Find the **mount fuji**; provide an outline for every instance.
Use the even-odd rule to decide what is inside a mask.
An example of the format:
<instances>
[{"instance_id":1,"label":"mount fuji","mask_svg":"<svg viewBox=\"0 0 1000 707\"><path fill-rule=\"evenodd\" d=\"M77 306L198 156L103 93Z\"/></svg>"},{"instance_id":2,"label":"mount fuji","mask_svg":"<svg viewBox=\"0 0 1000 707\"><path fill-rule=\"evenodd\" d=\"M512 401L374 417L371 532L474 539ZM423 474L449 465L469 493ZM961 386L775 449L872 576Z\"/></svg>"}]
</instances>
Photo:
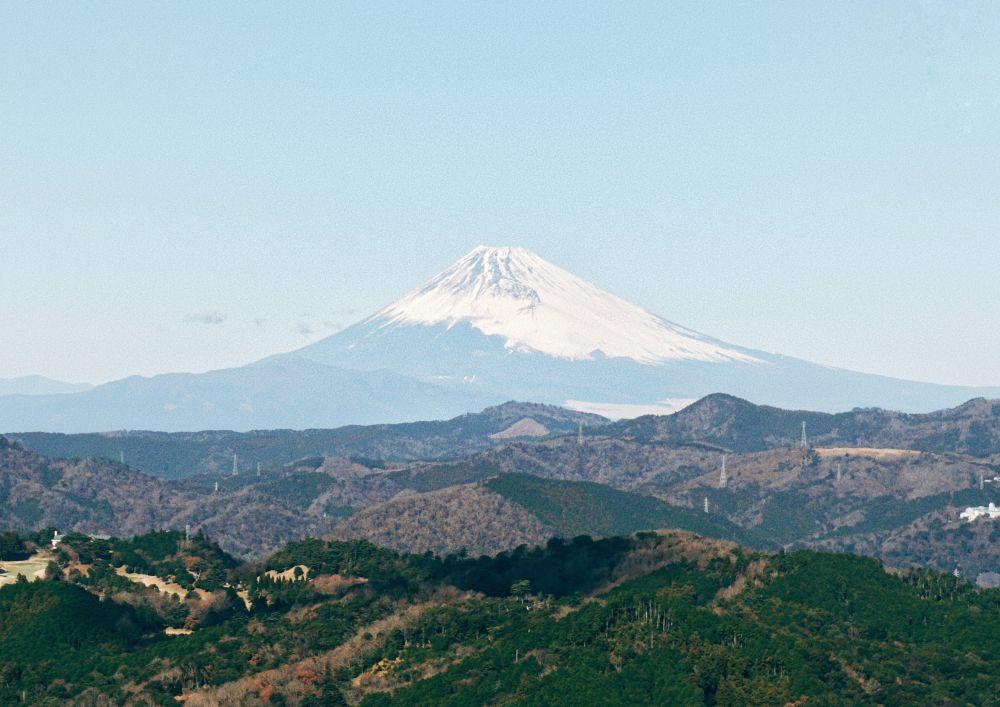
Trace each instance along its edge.
<instances>
[{"instance_id":1,"label":"mount fuji","mask_svg":"<svg viewBox=\"0 0 1000 707\"><path fill-rule=\"evenodd\" d=\"M593 285L523 248L480 246L430 280L353 327L278 359L307 360L355 370L388 370L472 393L491 401L517 399L554 403L618 418L649 412L670 412L689 401L719 391L780 407L831 410L873 406L920 412L960 403L973 396L998 395L999 389L940 386L842 370L722 342L666 320Z\"/></svg>"},{"instance_id":2,"label":"mount fuji","mask_svg":"<svg viewBox=\"0 0 1000 707\"><path fill-rule=\"evenodd\" d=\"M1000 397L1000 389L934 385L854 372L729 344L673 323L594 286L523 248L479 246L436 276L364 320L316 343L245 366L201 374L171 374L112 382L87 391L62 395L0 396L0 430L89 431L126 428L174 431L225 427L238 430L284 427L318 427L448 417L513 399L555 404L614 417L670 412L696 398L718 391L785 408L836 410L874 406L906 411L924 411L950 406L978 396Z\"/></svg>"}]
</instances>

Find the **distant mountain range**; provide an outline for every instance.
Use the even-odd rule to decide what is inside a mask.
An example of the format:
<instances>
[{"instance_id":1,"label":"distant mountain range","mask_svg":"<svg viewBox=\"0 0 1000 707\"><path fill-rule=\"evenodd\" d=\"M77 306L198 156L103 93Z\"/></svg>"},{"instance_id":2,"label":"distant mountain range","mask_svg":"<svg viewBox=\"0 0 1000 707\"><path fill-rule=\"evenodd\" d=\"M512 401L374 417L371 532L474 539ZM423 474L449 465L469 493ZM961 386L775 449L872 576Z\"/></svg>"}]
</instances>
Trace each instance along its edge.
<instances>
[{"instance_id":1,"label":"distant mountain range","mask_svg":"<svg viewBox=\"0 0 1000 707\"><path fill-rule=\"evenodd\" d=\"M965 524L957 518L960 509L1000 499L1000 401L974 400L952 409L920 415L866 410L831 415L757 406L731 396L712 395L670 416L652 416L617 422L547 406L514 402L448 421L349 427L333 430L198 433L22 434L0 447L0 523L21 531L48 527L124 535L162 527L202 527L232 553L261 554L295 538L326 533L412 551L490 553L554 536L607 535L668 526L758 547L809 546L875 555L892 566L929 565L973 577L1000 569L999 524L986 520ZM800 448L802 421L807 428L807 448ZM116 460L121 449L128 449L125 465ZM230 470L234 452L238 459L237 476ZM720 479L725 454L728 477Z\"/></svg>"},{"instance_id":2,"label":"distant mountain range","mask_svg":"<svg viewBox=\"0 0 1000 707\"><path fill-rule=\"evenodd\" d=\"M351 425L333 429L180 432L123 431L106 433L16 433L8 436L34 451L49 457L123 459L130 466L167 479L232 472L234 454L241 473L254 473L259 463L265 471L281 470L286 464L317 457L351 458L372 464L461 458L526 438L572 435L612 437L647 445L687 446L714 451L748 453L799 445L804 422L809 443L827 446L899 448L938 453L958 453L987 460L1000 454L1000 401L975 399L956 407L919 415L868 408L836 414L789 410L758 405L733 396L714 393L671 415L649 415L613 423L599 416L538 404L510 402L446 420L374 425Z\"/></svg>"},{"instance_id":3,"label":"distant mountain range","mask_svg":"<svg viewBox=\"0 0 1000 707\"><path fill-rule=\"evenodd\" d=\"M354 461L334 459L309 460L261 475L196 477L168 482L107 459L72 460L43 457L0 436L0 530L30 531L49 527L95 534L131 535L159 528L195 527L204 530L232 552L249 555L269 551L290 540L326 533L348 538L383 539L386 546L418 551L492 553L524 544L543 544L551 537L602 536L660 527L686 529L717 538L753 542L755 535L716 515L710 516L648 496L620 491L604 485L507 474L481 483L456 483L422 494L416 489L441 483L442 475L399 474L390 469L374 470Z\"/></svg>"},{"instance_id":4,"label":"distant mountain range","mask_svg":"<svg viewBox=\"0 0 1000 707\"><path fill-rule=\"evenodd\" d=\"M540 404L510 402L446 420L391 424L353 425L331 429L285 430L177 432L124 431L107 433L18 433L10 436L28 448L46 456L66 458L102 458L111 461L125 461L129 466L163 478L179 478L203 474L231 473L235 455L237 472L253 474L260 465L266 473L281 470L288 464L312 458L334 457L351 458L371 464L461 457L485 450L503 442L521 438L577 433L582 425L587 431L610 422L598 416Z\"/></svg>"},{"instance_id":5,"label":"distant mountain range","mask_svg":"<svg viewBox=\"0 0 1000 707\"><path fill-rule=\"evenodd\" d=\"M38 375L31 375L21 377L0 379L0 396L11 395L49 395L81 392L91 389L92 385L85 383L71 383L57 380Z\"/></svg>"},{"instance_id":6,"label":"distant mountain range","mask_svg":"<svg viewBox=\"0 0 1000 707\"><path fill-rule=\"evenodd\" d=\"M0 430L82 432L122 429L190 430L211 429L311 428L448 417L514 399L554 404L616 417L631 417L648 411L669 412L697 398L720 391L776 406L832 411L867 405L907 411L925 411L955 405L972 397L1000 397L1000 388L981 389L920 383L843 370L729 344L672 323L592 285L522 248L479 247L421 286L357 324L317 343L246 366L200 374L177 374L129 378L67 395L0 395Z\"/></svg>"},{"instance_id":7,"label":"distant mountain range","mask_svg":"<svg viewBox=\"0 0 1000 707\"><path fill-rule=\"evenodd\" d=\"M753 452L801 444L803 431L808 443L825 446L900 448L935 453L959 453L985 459L1000 453L1000 400L972 399L958 406L927 413L904 413L880 409L859 409L835 414L783 409L754 403L729 395L716 394L707 396L674 415L662 416L644 416L615 423L601 433L645 442L678 444L695 443L714 446L726 451Z\"/></svg>"}]
</instances>

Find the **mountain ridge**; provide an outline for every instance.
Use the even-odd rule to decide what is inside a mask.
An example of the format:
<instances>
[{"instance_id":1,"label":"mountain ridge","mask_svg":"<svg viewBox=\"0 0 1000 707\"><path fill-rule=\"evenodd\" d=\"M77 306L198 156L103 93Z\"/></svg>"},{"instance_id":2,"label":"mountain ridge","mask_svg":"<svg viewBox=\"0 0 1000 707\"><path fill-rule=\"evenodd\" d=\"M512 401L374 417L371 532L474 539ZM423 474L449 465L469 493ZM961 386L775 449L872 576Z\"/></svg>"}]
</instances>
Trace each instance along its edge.
<instances>
[{"instance_id":1,"label":"mountain ridge","mask_svg":"<svg viewBox=\"0 0 1000 707\"><path fill-rule=\"evenodd\" d=\"M597 416L541 404L510 401L500 405L488 407L477 413L466 413L447 420L428 420L390 424L350 425L331 429L313 428L301 430L283 429L237 432L226 430L206 430L192 433L131 430L66 435L61 433L17 433L9 435L40 454L59 457L101 457L117 461L122 455L133 466L165 478L230 471L235 453L244 471L253 471L258 462L270 471L301 458L317 456L363 457L373 461L399 461L456 457L479 451L507 438L516 439L517 435L506 435L517 422L529 419L543 425L549 434L576 432L579 426L595 427L610 422Z\"/></svg>"},{"instance_id":2,"label":"mountain ridge","mask_svg":"<svg viewBox=\"0 0 1000 707\"><path fill-rule=\"evenodd\" d=\"M844 443L849 446L897 447L930 452L958 452L985 458L1000 452L1000 400L976 398L956 406L924 413L908 413L878 408L856 408L847 412L829 413L804 410L788 410L768 405L761 405L727 394L713 394L699 400L669 416L643 416L610 424L602 433L648 442L710 442L735 451L758 451L779 446L791 446L800 441L803 422L808 442L824 444Z\"/></svg>"},{"instance_id":3,"label":"mountain ridge","mask_svg":"<svg viewBox=\"0 0 1000 707\"><path fill-rule=\"evenodd\" d=\"M719 391L779 407L829 411L872 406L918 412L945 407L976 397L1000 397L1000 387L978 388L920 383L840 369L729 344L672 323L576 277L525 249L480 247L366 319L320 341L240 367L199 374L172 374L114 381L86 391L62 395L0 396L0 431L90 432L113 429L155 429L168 430L333 427L353 423L398 422L456 415L514 399L586 409L640 411L654 405L672 406Z\"/></svg>"},{"instance_id":4,"label":"mountain ridge","mask_svg":"<svg viewBox=\"0 0 1000 707\"><path fill-rule=\"evenodd\" d=\"M39 375L28 375L12 378L0 378L0 396L9 395L47 395L72 393L85 391L95 387L88 383L75 383L58 380Z\"/></svg>"},{"instance_id":5,"label":"mountain ridge","mask_svg":"<svg viewBox=\"0 0 1000 707\"><path fill-rule=\"evenodd\" d=\"M166 478L230 471L233 454L237 454L244 471L252 470L259 461L267 471L309 456L340 456L394 462L456 458L484 451L508 440L502 433L525 418L543 424L551 435L576 434L581 424L585 438L596 436L614 437L646 444L697 445L721 451L752 452L799 444L803 420L807 423L807 440L821 445L893 447L932 452L962 453L985 459L1000 454L1000 400L975 399L959 406L919 415L880 409L860 409L839 413L787 410L753 403L727 394L712 394L671 415L647 416L613 423L597 416L534 403L510 402L446 420L370 425L351 425L331 429L176 432L124 431L76 434L48 433L16 433L9 436L43 455L61 457L102 457L116 461L122 453L131 465Z\"/></svg>"},{"instance_id":6,"label":"mountain ridge","mask_svg":"<svg viewBox=\"0 0 1000 707\"><path fill-rule=\"evenodd\" d=\"M833 411L862 406L922 411L950 406L977 396L1000 397L1000 389L935 385L852 371L734 345L672 323L580 279L523 248L480 247L371 316L331 336L279 357L302 358L358 370L393 370L415 378L488 397L526 399L562 405L575 400L581 409L639 409L643 406L672 405L720 391L781 407Z\"/></svg>"}]
</instances>

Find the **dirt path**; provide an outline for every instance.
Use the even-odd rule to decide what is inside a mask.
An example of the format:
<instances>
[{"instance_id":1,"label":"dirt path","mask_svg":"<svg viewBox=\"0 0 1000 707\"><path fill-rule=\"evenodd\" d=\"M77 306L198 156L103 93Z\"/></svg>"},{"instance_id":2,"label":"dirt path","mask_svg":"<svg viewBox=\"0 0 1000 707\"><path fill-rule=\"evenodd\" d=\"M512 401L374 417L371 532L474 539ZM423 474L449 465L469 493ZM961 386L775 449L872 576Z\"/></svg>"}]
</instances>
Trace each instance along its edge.
<instances>
[{"instance_id":1,"label":"dirt path","mask_svg":"<svg viewBox=\"0 0 1000 707\"><path fill-rule=\"evenodd\" d=\"M127 572L125 566L116 568L116 574L132 581L143 585L147 587L154 586L161 592L174 595L183 601L188 594L188 590L178 584L172 582L168 582L157 576ZM201 589L194 589L198 596L203 599L211 595L210 593Z\"/></svg>"}]
</instances>

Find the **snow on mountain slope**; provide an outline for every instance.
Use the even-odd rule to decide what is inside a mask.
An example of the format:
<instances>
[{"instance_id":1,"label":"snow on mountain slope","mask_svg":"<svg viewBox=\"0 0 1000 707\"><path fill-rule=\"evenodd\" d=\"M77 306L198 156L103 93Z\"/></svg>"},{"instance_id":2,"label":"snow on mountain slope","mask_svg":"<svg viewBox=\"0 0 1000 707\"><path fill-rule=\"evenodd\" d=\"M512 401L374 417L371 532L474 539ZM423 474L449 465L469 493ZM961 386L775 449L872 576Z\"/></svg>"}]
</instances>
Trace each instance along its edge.
<instances>
[{"instance_id":1,"label":"snow on mountain slope","mask_svg":"<svg viewBox=\"0 0 1000 707\"><path fill-rule=\"evenodd\" d=\"M647 415L670 415L696 402L695 398L677 398L646 404L607 403L572 400L565 401L565 407L571 410L599 415L611 420L631 419Z\"/></svg>"},{"instance_id":2,"label":"snow on mountain slope","mask_svg":"<svg viewBox=\"0 0 1000 707\"><path fill-rule=\"evenodd\" d=\"M240 368L197 374L176 374L119 380L82 392L57 395L0 395L0 431L93 431L125 428L162 430L300 428L452 417L512 399L568 406L616 417L668 412L691 400L719 391L757 402L784 408L834 411L875 406L914 412L950 407L974 397L1000 398L1000 390L933 385L848 371L724 343L671 323L598 288L521 248L489 248L480 246L423 285L367 319L309 345Z\"/></svg>"},{"instance_id":3,"label":"snow on mountain slope","mask_svg":"<svg viewBox=\"0 0 1000 707\"><path fill-rule=\"evenodd\" d=\"M649 365L678 360L710 362L758 362L751 355L664 320L635 305L602 290L522 248L479 246L459 261L364 322L384 327L402 324L444 325L450 328L463 322L488 336L502 336L509 350L537 352L568 360L589 360L597 357L624 358Z\"/></svg>"}]
</instances>

